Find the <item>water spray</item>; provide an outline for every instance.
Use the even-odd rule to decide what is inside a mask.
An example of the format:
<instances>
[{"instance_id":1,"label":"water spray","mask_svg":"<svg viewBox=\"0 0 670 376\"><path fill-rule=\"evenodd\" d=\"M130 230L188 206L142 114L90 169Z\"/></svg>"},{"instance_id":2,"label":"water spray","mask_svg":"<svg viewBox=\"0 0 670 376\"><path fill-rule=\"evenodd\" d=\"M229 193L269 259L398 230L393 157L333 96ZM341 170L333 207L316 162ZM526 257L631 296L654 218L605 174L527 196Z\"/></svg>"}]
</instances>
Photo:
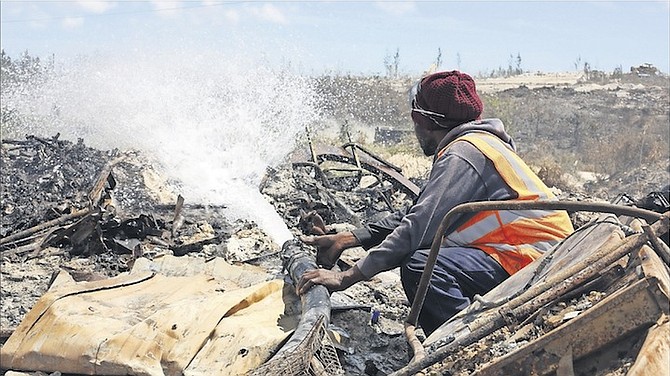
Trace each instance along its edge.
<instances>
[{"instance_id":1,"label":"water spray","mask_svg":"<svg viewBox=\"0 0 670 376\"><path fill-rule=\"evenodd\" d=\"M268 167L277 166L293 148L297 137L317 116L314 101L315 95L306 79L284 70L272 69L235 55L173 52L116 56L94 56L65 64L44 82L9 92L3 91L3 106L12 109L30 121L20 129L3 129L4 137L10 137L13 130L19 137L27 133L46 135L60 133L62 138L74 140L81 138L90 146L102 149L134 149L153 160L158 169L173 183L172 190L181 193L188 201L227 207L226 215L230 220L243 219L253 220L280 246L293 237L282 219L258 191L259 184Z\"/></svg>"}]
</instances>

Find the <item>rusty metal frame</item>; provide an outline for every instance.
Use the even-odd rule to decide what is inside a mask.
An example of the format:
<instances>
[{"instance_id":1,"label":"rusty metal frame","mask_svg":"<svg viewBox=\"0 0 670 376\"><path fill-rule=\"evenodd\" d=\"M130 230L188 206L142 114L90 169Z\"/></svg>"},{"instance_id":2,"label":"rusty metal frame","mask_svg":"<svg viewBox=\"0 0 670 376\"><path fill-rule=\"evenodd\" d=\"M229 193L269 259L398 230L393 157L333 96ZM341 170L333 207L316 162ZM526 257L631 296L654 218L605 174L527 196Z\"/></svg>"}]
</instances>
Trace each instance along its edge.
<instances>
[{"instance_id":1,"label":"rusty metal frame","mask_svg":"<svg viewBox=\"0 0 670 376\"><path fill-rule=\"evenodd\" d=\"M361 166L360 170L364 173L381 175L390 180L394 187L404 192L414 198L418 197L420 188L399 172L395 166L388 164L376 163L377 159L359 156L358 159ZM356 158L343 153L334 153L331 151L317 154L318 161L321 163L327 160L356 165Z\"/></svg>"},{"instance_id":2,"label":"rusty metal frame","mask_svg":"<svg viewBox=\"0 0 670 376\"><path fill-rule=\"evenodd\" d=\"M345 144L339 148L328 145L314 145L309 137L308 132L309 156L303 155L302 157L310 161L293 161L293 167L311 167L315 169L318 178L321 179L325 187L332 187L325 175L324 170L336 170L356 172L375 177L378 181L382 181L382 177L388 179L395 188L409 195L413 199L417 197L421 189L402 174L402 169L385 160L359 144L351 142ZM322 168L321 164L326 161L333 161L356 166L350 169L326 168Z\"/></svg>"},{"instance_id":3,"label":"rusty metal frame","mask_svg":"<svg viewBox=\"0 0 670 376\"><path fill-rule=\"evenodd\" d=\"M300 167L309 167L313 168L317 177L322 183L326 188L331 188L330 182L318 163L302 161L303 162L293 162L292 164L293 168Z\"/></svg>"},{"instance_id":4,"label":"rusty metal frame","mask_svg":"<svg viewBox=\"0 0 670 376\"><path fill-rule=\"evenodd\" d=\"M398 173L402 173L402 169L399 167L392 164L381 157L372 152L358 143L354 143L350 142L343 145L342 147L346 149L348 147L352 148L352 153L357 149L363 152L367 155L383 165L388 167L398 172Z\"/></svg>"}]
</instances>

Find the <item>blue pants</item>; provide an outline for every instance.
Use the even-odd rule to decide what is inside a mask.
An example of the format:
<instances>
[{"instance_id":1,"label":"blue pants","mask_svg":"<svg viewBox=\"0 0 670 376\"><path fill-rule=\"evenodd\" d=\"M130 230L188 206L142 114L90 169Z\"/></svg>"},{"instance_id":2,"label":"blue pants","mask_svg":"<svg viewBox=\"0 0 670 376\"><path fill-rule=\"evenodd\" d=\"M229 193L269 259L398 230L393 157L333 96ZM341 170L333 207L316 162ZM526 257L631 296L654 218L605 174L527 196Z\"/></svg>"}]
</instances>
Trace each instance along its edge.
<instances>
[{"instance_id":1,"label":"blue pants","mask_svg":"<svg viewBox=\"0 0 670 376\"><path fill-rule=\"evenodd\" d=\"M475 294L483 295L509 277L509 275L498 262L479 249L452 247L440 249L424 303L418 319L419 324L428 336L451 317L469 305ZM401 278L404 290L410 302L414 300L420 279L425 266L429 250L418 250L401 265Z\"/></svg>"}]
</instances>

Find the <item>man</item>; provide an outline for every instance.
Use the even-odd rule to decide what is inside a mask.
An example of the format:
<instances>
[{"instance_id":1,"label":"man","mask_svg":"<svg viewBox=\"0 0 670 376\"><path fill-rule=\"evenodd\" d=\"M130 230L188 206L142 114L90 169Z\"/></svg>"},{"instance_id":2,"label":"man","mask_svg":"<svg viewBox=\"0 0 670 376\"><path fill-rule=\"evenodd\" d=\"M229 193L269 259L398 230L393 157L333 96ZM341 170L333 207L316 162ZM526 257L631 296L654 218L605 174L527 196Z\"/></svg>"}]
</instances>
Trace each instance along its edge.
<instances>
[{"instance_id":1,"label":"man","mask_svg":"<svg viewBox=\"0 0 670 376\"><path fill-rule=\"evenodd\" d=\"M411 116L419 145L427 156L434 156L429 179L413 205L407 211L395 213L381 221L350 232L304 238L304 242L317 246L317 262L331 267L346 248L361 246L370 251L350 269L342 272L320 269L306 272L297 285L298 292L303 293L316 284L324 285L331 291L343 290L380 272L400 267L403 287L409 300L413 300L436 231L445 214L456 205L468 202L498 200L544 200L555 199L552 193L516 154L514 143L499 119L479 120L483 107L472 77L457 71L435 73L423 78L410 91ZM427 335L469 304L474 295L483 295L558 243L574 230L565 211L516 210L512 211L491 211L458 215L445 233L423 307L418 322Z\"/></svg>"}]
</instances>

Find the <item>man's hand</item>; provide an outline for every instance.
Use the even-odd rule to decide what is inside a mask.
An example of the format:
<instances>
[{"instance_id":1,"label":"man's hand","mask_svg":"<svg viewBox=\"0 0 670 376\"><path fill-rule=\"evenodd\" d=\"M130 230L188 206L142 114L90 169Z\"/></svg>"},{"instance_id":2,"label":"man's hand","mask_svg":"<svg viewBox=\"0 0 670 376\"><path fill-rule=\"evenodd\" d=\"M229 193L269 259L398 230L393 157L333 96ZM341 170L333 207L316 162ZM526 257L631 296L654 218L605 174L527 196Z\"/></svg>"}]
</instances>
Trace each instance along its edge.
<instances>
[{"instance_id":1,"label":"man's hand","mask_svg":"<svg viewBox=\"0 0 670 376\"><path fill-rule=\"evenodd\" d=\"M348 270L343 272L337 272L325 269L318 269L306 271L302 276L298 282L296 288L298 294L301 295L307 292L312 287L317 284L325 286L331 292L343 290L360 281L366 279L360 271L357 266L355 266Z\"/></svg>"},{"instance_id":2,"label":"man's hand","mask_svg":"<svg viewBox=\"0 0 670 376\"><path fill-rule=\"evenodd\" d=\"M325 223L320 215L314 210L306 212L301 209L300 212L300 220L301 228L306 228L309 234L318 235L325 235L328 231L326 227Z\"/></svg>"},{"instance_id":3,"label":"man's hand","mask_svg":"<svg viewBox=\"0 0 670 376\"><path fill-rule=\"evenodd\" d=\"M350 232L342 232L337 234L316 236L304 236L300 237L300 240L309 245L314 245L317 249L317 255L316 260L317 264L325 268L329 269L333 267L345 249L360 245L358 239Z\"/></svg>"}]
</instances>

